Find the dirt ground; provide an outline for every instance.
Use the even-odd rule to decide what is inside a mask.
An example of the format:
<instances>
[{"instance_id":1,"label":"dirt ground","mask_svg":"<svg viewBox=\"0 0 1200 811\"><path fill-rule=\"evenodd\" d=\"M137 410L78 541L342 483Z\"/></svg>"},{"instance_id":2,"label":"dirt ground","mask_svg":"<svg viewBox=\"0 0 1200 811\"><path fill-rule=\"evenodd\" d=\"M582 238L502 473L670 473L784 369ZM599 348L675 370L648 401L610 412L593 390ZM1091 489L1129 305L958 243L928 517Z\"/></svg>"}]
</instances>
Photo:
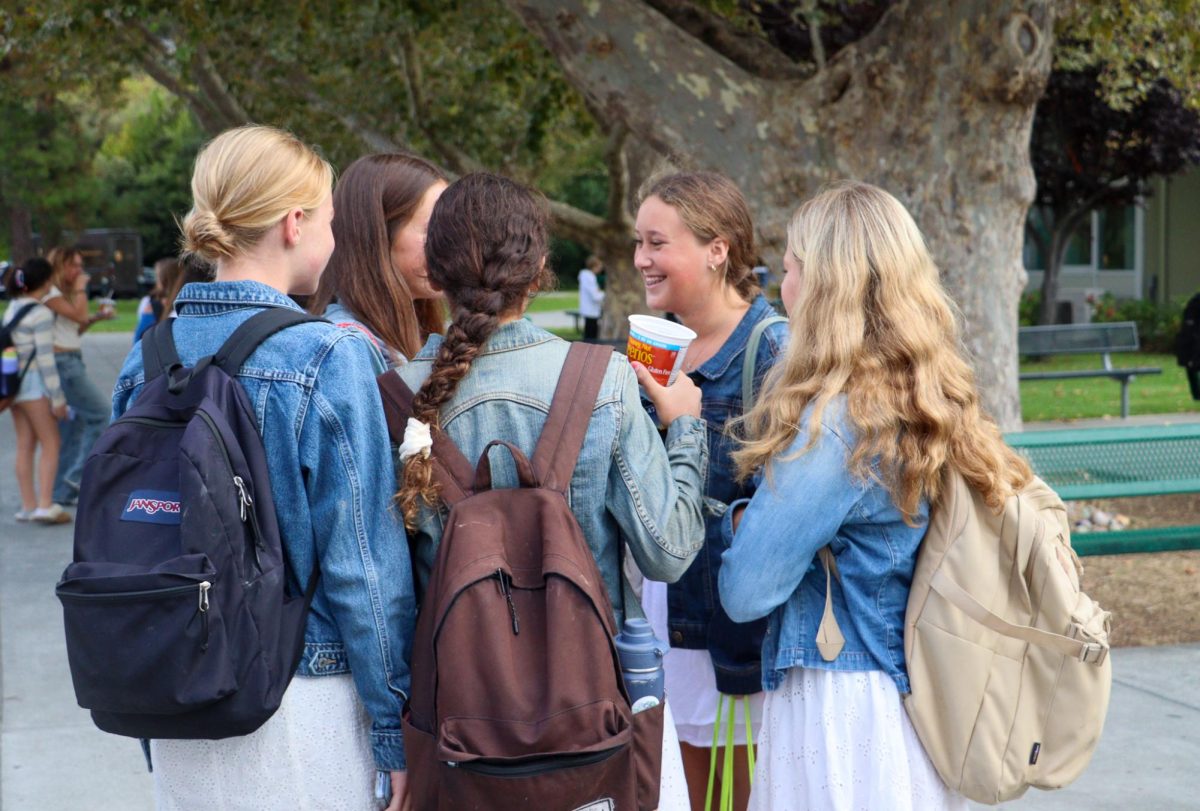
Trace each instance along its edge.
<instances>
[{"instance_id":1,"label":"dirt ground","mask_svg":"<svg viewBox=\"0 0 1200 811\"><path fill-rule=\"evenodd\" d=\"M1200 642L1200 551L1083 557L1085 591L1103 607L1112 612L1112 644L1117 647ZM1086 504L1111 513L1121 513L1132 518L1131 528L1200 523L1200 494L1090 501Z\"/></svg>"}]
</instances>

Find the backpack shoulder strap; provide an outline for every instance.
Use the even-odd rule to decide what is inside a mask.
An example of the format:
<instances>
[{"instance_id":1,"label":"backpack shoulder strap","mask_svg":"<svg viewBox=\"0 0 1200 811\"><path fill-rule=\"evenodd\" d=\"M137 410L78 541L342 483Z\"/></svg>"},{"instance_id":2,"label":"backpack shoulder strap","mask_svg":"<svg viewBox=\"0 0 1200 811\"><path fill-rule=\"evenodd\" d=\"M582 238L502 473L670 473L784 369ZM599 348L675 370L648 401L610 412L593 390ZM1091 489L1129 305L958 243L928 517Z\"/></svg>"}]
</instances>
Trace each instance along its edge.
<instances>
[{"instance_id":1,"label":"backpack shoulder strap","mask_svg":"<svg viewBox=\"0 0 1200 811\"><path fill-rule=\"evenodd\" d=\"M742 405L743 411L747 411L753 406L754 394L753 386L756 370L757 350L763 334L770 326L780 323L787 323L787 319L777 315L760 320L754 327L748 339L745 350L742 374Z\"/></svg>"},{"instance_id":2,"label":"backpack shoulder strap","mask_svg":"<svg viewBox=\"0 0 1200 811\"><path fill-rule=\"evenodd\" d=\"M153 325L143 333L141 341L145 382L148 383L162 374L171 372L182 367L182 363L178 355L173 338L172 330L174 319L166 319Z\"/></svg>"},{"instance_id":3,"label":"backpack shoulder strap","mask_svg":"<svg viewBox=\"0 0 1200 811\"><path fill-rule=\"evenodd\" d=\"M472 493L472 486L475 476L475 469L444 431L432 431L433 446L431 456L434 478L440 486L442 499L448 504L453 504L465 498ZM376 376L390 436L395 443L402 444L408 419L412 416L412 403L415 395L396 371L389 371Z\"/></svg>"},{"instance_id":4,"label":"backpack shoulder strap","mask_svg":"<svg viewBox=\"0 0 1200 811\"><path fill-rule=\"evenodd\" d=\"M532 458L533 469L542 487L562 492L567 491L595 407L595 403L612 354L612 347L577 342L572 344L563 367L547 417Z\"/></svg>"},{"instance_id":5,"label":"backpack shoulder strap","mask_svg":"<svg viewBox=\"0 0 1200 811\"><path fill-rule=\"evenodd\" d=\"M258 346L269 337L279 331L298 324L310 322L325 322L323 319L299 311L281 307L267 307L261 312L244 321L230 336L214 355L212 363L231 375L235 375Z\"/></svg>"},{"instance_id":6,"label":"backpack shoulder strap","mask_svg":"<svg viewBox=\"0 0 1200 811\"><path fill-rule=\"evenodd\" d=\"M37 302L31 302L18 309L11 320L3 327L10 333L14 331L22 319L24 318L40 304Z\"/></svg>"}]
</instances>

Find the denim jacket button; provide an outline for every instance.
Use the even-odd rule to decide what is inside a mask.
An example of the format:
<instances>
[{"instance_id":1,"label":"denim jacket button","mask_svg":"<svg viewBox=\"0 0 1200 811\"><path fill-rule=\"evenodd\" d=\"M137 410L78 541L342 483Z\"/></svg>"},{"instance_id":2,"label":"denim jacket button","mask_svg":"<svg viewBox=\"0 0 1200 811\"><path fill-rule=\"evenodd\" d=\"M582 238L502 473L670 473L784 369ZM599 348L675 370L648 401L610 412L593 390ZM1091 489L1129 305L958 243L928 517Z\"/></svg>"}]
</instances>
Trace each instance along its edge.
<instances>
[{"instance_id":1,"label":"denim jacket button","mask_svg":"<svg viewBox=\"0 0 1200 811\"><path fill-rule=\"evenodd\" d=\"M683 636L682 632L678 631L673 631L670 636L672 644L677 646L683 643Z\"/></svg>"}]
</instances>

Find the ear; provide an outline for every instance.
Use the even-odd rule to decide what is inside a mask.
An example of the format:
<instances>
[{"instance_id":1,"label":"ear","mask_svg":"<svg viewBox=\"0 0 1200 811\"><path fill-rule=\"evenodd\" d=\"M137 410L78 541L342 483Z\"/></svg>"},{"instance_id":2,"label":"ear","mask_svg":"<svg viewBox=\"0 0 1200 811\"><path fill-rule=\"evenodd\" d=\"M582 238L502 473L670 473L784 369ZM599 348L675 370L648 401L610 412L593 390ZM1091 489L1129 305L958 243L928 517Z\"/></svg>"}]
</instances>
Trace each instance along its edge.
<instances>
[{"instance_id":1,"label":"ear","mask_svg":"<svg viewBox=\"0 0 1200 811\"><path fill-rule=\"evenodd\" d=\"M302 209L298 208L294 208L285 215L282 222L284 246L289 249L294 248L299 244L301 237L301 226L304 219L304 213Z\"/></svg>"},{"instance_id":2,"label":"ear","mask_svg":"<svg viewBox=\"0 0 1200 811\"><path fill-rule=\"evenodd\" d=\"M729 254L729 244L723 237L717 236L708 244L708 264L719 268L724 264Z\"/></svg>"}]
</instances>

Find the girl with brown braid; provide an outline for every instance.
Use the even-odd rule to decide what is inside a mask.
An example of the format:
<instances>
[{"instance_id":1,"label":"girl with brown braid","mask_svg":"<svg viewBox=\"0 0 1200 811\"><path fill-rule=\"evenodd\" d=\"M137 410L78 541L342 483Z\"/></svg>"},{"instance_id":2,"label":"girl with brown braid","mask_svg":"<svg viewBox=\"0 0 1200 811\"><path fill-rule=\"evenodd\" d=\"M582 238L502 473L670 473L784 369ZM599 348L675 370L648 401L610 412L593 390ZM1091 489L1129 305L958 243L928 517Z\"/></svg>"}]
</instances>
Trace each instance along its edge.
<instances>
[{"instance_id":1,"label":"girl with brown braid","mask_svg":"<svg viewBox=\"0 0 1200 811\"><path fill-rule=\"evenodd\" d=\"M408 364L395 371L415 393L413 418L400 451L403 484L397 497L408 525L419 594L428 582L447 513L430 478L430 431L444 432L468 459L478 459L488 442L501 436L532 457L570 345L522 318L527 301L549 282L547 214L545 202L527 188L497 175L470 174L447 187L434 208L425 242L429 279L446 293L452 319L444 337L436 334ZM640 607L625 604L621 585L620 544L624 541L641 570L658 579L672 581L681 575L703 543L702 493L707 465L706 425L699 417L699 390L684 376L670 387L657 386L646 370L614 354L608 368L569 488L570 502L614 606L617 628L628 610L640 615ZM664 789L661 808L688 807L678 747L668 720L664 744ZM494 486L513 487L518 481L507 453L492 455ZM665 447L640 402L637 383L641 382L668 428ZM672 782L679 788L674 806L667 785ZM419 422L428 428L421 439Z\"/></svg>"}]
</instances>

